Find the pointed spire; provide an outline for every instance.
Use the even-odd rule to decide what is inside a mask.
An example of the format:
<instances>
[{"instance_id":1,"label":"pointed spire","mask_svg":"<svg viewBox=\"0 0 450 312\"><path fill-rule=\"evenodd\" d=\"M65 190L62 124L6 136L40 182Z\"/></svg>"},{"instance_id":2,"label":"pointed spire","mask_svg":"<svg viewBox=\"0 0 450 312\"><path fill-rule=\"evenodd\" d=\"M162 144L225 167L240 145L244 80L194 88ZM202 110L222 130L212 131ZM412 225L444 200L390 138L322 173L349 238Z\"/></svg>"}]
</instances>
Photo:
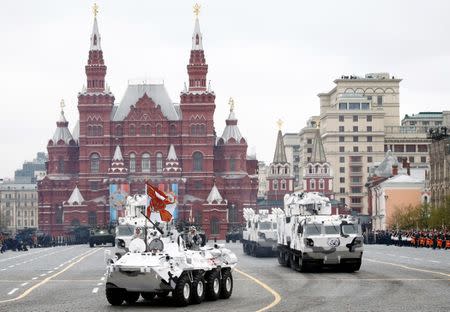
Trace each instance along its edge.
<instances>
[{"instance_id":1,"label":"pointed spire","mask_svg":"<svg viewBox=\"0 0 450 312\"><path fill-rule=\"evenodd\" d=\"M202 39L202 35L200 30L200 26L198 17L196 17L194 31L192 37L192 50L203 50Z\"/></svg>"},{"instance_id":2,"label":"pointed spire","mask_svg":"<svg viewBox=\"0 0 450 312\"><path fill-rule=\"evenodd\" d=\"M168 157L167 155L167 160L178 161L177 155L176 154L175 149L173 144L171 144L169 150Z\"/></svg>"},{"instance_id":3,"label":"pointed spire","mask_svg":"<svg viewBox=\"0 0 450 312\"><path fill-rule=\"evenodd\" d=\"M96 15L94 18L93 28L92 33L90 39L90 50L92 51L97 50L101 50L101 37L99 32L97 20Z\"/></svg>"},{"instance_id":4,"label":"pointed spire","mask_svg":"<svg viewBox=\"0 0 450 312\"><path fill-rule=\"evenodd\" d=\"M70 197L67 202L71 205L75 205L74 204L80 205L85 201L78 187L76 186L73 191Z\"/></svg>"},{"instance_id":5,"label":"pointed spire","mask_svg":"<svg viewBox=\"0 0 450 312\"><path fill-rule=\"evenodd\" d=\"M121 150L119 145L117 145L115 151L113 158L112 157L113 162L116 161L123 161L123 158Z\"/></svg>"},{"instance_id":6,"label":"pointed spire","mask_svg":"<svg viewBox=\"0 0 450 312\"><path fill-rule=\"evenodd\" d=\"M278 123L279 129L277 138L276 147L273 160L273 163L287 163L286 153L285 152L285 147L282 132L281 130L282 122L280 119L277 123Z\"/></svg>"},{"instance_id":7,"label":"pointed spire","mask_svg":"<svg viewBox=\"0 0 450 312\"><path fill-rule=\"evenodd\" d=\"M212 204L214 202L216 202L218 204L222 203L223 199L215 183L214 184L207 198L207 202L210 204Z\"/></svg>"},{"instance_id":8,"label":"pointed spire","mask_svg":"<svg viewBox=\"0 0 450 312\"><path fill-rule=\"evenodd\" d=\"M325 163L326 161L326 157L322 140L320 134L320 129L317 129L316 136L315 136L313 148L311 161L314 163Z\"/></svg>"}]
</instances>

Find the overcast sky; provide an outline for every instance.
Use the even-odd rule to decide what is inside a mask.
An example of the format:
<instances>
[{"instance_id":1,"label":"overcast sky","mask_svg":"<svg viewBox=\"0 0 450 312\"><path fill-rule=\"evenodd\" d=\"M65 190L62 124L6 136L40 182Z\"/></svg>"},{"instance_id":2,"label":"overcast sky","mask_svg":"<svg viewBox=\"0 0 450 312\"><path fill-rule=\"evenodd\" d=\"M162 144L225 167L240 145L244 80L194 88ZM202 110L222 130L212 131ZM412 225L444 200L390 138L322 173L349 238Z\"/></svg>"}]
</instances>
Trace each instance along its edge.
<instances>
[{"instance_id":1,"label":"overcast sky","mask_svg":"<svg viewBox=\"0 0 450 312\"><path fill-rule=\"evenodd\" d=\"M333 80L343 74L363 75L367 72L387 72L401 78L401 116L422 111L441 111L450 107L450 1L377 0L373 1L327 1L203 0L200 21L206 58L209 68L208 77L216 94L215 126L218 134L222 133L229 108L227 104L229 96L234 97L240 130L246 138L250 149L254 146L259 160L271 161L274 150L278 117L284 120L283 132L298 132L311 115L319 114L318 93L329 91L333 86ZM1 93L0 134L0 177L12 177L23 161L33 159L37 151L44 151L56 127L60 99L65 98L67 117L71 131L78 117L77 94L85 83L84 67L87 60L93 17L91 8L94 1L15 1L0 2L0 89ZM106 79L119 103L129 79L163 80L173 101L179 103L179 94L187 78L186 67L189 57L194 20L191 0L165 1L97 1L100 8L98 18L105 61L108 68Z\"/></svg>"}]
</instances>

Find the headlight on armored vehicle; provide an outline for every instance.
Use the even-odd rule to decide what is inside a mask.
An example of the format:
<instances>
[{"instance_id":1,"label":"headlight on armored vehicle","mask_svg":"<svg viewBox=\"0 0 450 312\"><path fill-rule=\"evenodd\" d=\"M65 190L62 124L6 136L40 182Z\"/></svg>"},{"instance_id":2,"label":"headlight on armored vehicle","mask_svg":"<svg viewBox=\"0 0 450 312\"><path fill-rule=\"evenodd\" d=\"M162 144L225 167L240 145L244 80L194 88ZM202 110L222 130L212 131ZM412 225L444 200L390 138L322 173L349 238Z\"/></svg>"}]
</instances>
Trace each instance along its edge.
<instances>
[{"instance_id":1,"label":"headlight on armored vehicle","mask_svg":"<svg viewBox=\"0 0 450 312\"><path fill-rule=\"evenodd\" d=\"M361 238L356 238L354 241L354 247L361 247L363 246L363 242Z\"/></svg>"},{"instance_id":2,"label":"headlight on armored vehicle","mask_svg":"<svg viewBox=\"0 0 450 312\"><path fill-rule=\"evenodd\" d=\"M314 245L314 241L310 238L305 238L304 241L305 245L311 247L315 246Z\"/></svg>"},{"instance_id":3,"label":"headlight on armored vehicle","mask_svg":"<svg viewBox=\"0 0 450 312\"><path fill-rule=\"evenodd\" d=\"M258 232L258 237L262 239L265 239L265 233L261 232Z\"/></svg>"},{"instance_id":4,"label":"headlight on armored vehicle","mask_svg":"<svg viewBox=\"0 0 450 312\"><path fill-rule=\"evenodd\" d=\"M121 248L125 248L125 241L121 239L118 239L117 244L117 246Z\"/></svg>"}]
</instances>

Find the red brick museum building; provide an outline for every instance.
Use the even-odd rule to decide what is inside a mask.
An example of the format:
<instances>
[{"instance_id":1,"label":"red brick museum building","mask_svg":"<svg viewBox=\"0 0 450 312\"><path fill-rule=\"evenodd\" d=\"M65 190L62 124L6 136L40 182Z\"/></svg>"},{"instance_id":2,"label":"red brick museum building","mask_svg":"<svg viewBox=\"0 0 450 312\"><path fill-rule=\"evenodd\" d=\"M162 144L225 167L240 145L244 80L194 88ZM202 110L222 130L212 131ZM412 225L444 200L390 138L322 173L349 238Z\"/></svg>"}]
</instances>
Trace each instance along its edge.
<instances>
[{"instance_id":1,"label":"red brick museum building","mask_svg":"<svg viewBox=\"0 0 450 312\"><path fill-rule=\"evenodd\" d=\"M232 100L222 135L216 135L214 122L215 94L207 82L207 67L198 17L196 19L187 71L189 82L180 95L180 103L174 103L170 98L164 84L129 84L120 102L116 104L114 96L105 82L107 68L101 46L101 38L95 17L91 36L88 60L85 69L87 80L86 86L78 95L79 120L71 132L62 110L54 135L48 142L47 148L49 157L46 177L38 183L39 203L39 228L45 232L54 235L63 235L76 225L108 225L110 217L110 185L118 185L129 190L129 194L144 193L146 180L173 191L175 186L178 200L177 219L199 224L210 237L223 238L230 227L242 223L242 212L244 207L255 207L258 187L257 159L247 156L247 142L239 130Z\"/></svg>"}]
</instances>

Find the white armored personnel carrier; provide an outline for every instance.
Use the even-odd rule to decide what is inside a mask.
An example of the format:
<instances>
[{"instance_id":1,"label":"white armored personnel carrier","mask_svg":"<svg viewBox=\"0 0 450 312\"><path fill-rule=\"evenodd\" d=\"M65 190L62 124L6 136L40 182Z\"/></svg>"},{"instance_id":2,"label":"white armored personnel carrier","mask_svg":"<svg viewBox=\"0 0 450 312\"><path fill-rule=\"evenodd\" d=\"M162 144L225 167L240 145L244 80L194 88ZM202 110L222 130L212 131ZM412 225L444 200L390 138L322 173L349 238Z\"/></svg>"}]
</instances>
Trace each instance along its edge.
<instances>
[{"instance_id":1,"label":"white armored personnel carrier","mask_svg":"<svg viewBox=\"0 0 450 312\"><path fill-rule=\"evenodd\" d=\"M281 265L290 267L299 271L305 271L311 268L317 268L330 265L337 265L346 271L352 272L360 269L363 251L363 239L360 226L356 218L346 215L331 215L331 205L328 198L318 193L295 193L284 197L284 213L278 214L278 260Z\"/></svg>"},{"instance_id":2,"label":"white armored personnel carrier","mask_svg":"<svg viewBox=\"0 0 450 312\"><path fill-rule=\"evenodd\" d=\"M111 305L121 305L124 301L129 304L135 303L141 295L144 300L152 300L155 296L163 297L171 293L175 306L185 306L191 303L201 303L204 299L215 300L220 298L227 299L232 295L233 283L232 271L238 261L236 255L222 245L207 246L188 249L186 243L176 230L173 224L173 220L169 223L163 221L159 227L147 219L153 226L145 229L144 239L136 237L129 244L128 251L121 257L111 257L106 252L107 260L106 298Z\"/></svg>"},{"instance_id":3,"label":"white armored personnel carrier","mask_svg":"<svg viewBox=\"0 0 450 312\"><path fill-rule=\"evenodd\" d=\"M243 250L246 254L258 257L261 256L277 255L277 217L276 213L269 213L269 210L261 208L257 214L252 208L244 208L244 218L246 221L246 228L244 229L242 238Z\"/></svg>"}]
</instances>

